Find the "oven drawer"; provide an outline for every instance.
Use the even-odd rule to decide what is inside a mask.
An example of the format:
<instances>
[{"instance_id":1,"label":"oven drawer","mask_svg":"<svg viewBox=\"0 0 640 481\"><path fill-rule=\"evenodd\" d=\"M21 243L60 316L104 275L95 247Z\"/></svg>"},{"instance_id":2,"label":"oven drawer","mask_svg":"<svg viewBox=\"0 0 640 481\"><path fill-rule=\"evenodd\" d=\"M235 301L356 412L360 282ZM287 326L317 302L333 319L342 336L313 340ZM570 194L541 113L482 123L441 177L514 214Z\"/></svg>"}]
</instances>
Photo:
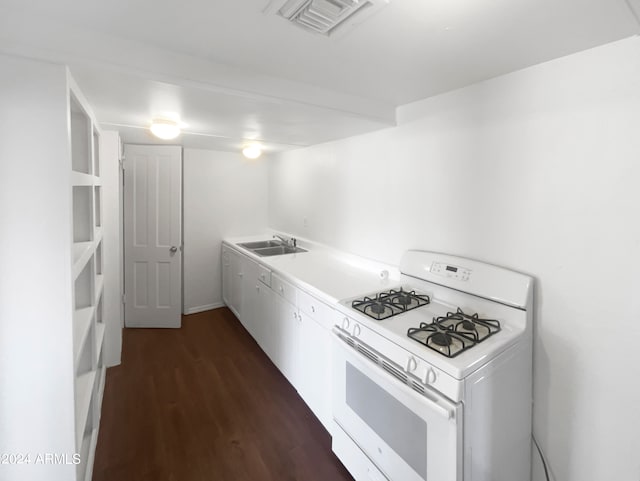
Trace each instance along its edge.
<instances>
[{"instance_id":1,"label":"oven drawer","mask_svg":"<svg viewBox=\"0 0 640 481\"><path fill-rule=\"evenodd\" d=\"M381 472L376 467L340 427L335 427L332 439L332 450L343 463L346 468L356 481L388 481L388 478Z\"/></svg>"}]
</instances>

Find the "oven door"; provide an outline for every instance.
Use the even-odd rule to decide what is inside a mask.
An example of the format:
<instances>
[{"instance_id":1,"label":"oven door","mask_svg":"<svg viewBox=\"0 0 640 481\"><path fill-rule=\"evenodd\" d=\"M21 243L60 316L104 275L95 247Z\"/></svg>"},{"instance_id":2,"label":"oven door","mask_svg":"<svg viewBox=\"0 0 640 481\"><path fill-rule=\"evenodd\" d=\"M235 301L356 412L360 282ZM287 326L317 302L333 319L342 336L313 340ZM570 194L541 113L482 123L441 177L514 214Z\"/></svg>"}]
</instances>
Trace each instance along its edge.
<instances>
[{"instance_id":1,"label":"oven door","mask_svg":"<svg viewBox=\"0 0 640 481\"><path fill-rule=\"evenodd\" d=\"M416 391L401 380L404 373L374 350L356 340L358 350L348 343L354 341L334 330L333 353L334 390L333 403L335 421L390 481L462 481L462 407L439 394L427 391L423 394Z\"/></svg>"}]
</instances>

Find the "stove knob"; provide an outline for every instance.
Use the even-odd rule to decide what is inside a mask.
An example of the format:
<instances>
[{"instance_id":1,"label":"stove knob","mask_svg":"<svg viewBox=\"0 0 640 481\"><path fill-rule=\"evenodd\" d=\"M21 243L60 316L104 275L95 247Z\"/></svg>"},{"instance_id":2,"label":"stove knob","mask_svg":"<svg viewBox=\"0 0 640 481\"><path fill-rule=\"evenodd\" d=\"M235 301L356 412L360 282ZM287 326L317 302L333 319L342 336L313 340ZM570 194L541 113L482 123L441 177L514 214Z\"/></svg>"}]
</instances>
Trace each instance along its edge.
<instances>
[{"instance_id":1,"label":"stove knob","mask_svg":"<svg viewBox=\"0 0 640 481\"><path fill-rule=\"evenodd\" d=\"M436 373L434 369L433 368L429 368L426 372L425 377L425 383L428 384L433 384L436 380Z\"/></svg>"},{"instance_id":2,"label":"stove knob","mask_svg":"<svg viewBox=\"0 0 640 481\"><path fill-rule=\"evenodd\" d=\"M416 370L417 366L417 362L415 358L411 356L407 359L406 368L406 372L410 373Z\"/></svg>"},{"instance_id":3,"label":"stove knob","mask_svg":"<svg viewBox=\"0 0 640 481\"><path fill-rule=\"evenodd\" d=\"M342 322L342 329L346 331L348 331L349 327L349 318L347 317L345 317Z\"/></svg>"}]
</instances>

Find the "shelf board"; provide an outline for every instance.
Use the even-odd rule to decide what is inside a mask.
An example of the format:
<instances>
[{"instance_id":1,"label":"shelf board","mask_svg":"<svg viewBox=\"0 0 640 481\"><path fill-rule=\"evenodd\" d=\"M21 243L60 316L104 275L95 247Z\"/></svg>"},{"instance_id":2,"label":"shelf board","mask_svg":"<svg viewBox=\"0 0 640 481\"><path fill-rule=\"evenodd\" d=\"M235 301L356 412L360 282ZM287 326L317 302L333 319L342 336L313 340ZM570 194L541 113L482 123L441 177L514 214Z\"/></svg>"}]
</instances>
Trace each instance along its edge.
<instances>
[{"instance_id":1,"label":"shelf board","mask_svg":"<svg viewBox=\"0 0 640 481\"><path fill-rule=\"evenodd\" d=\"M84 481L91 481L92 478L93 466L95 458L95 454L97 443L99 430L98 426L92 431L90 444L85 473L84 474Z\"/></svg>"},{"instance_id":2,"label":"shelf board","mask_svg":"<svg viewBox=\"0 0 640 481\"><path fill-rule=\"evenodd\" d=\"M96 325L96 342L95 357L95 361L96 365L97 365L103 346L104 337L105 331L105 324L99 321ZM100 367L102 366L98 366L98 368Z\"/></svg>"},{"instance_id":3,"label":"shelf board","mask_svg":"<svg viewBox=\"0 0 640 481\"><path fill-rule=\"evenodd\" d=\"M96 421L95 426L99 426L99 422L101 417L101 410L104 391L106 379L106 369L107 368L103 367L99 369L99 381L97 398L94 404L97 408L99 410L97 416L95 417Z\"/></svg>"},{"instance_id":4,"label":"shelf board","mask_svg":"<svg viewBox=\"0 0 640 481\"><path fill-rule=\"evenodd\" d=\"M92 241L88 241L86 242L77 242L73 244L73 259L74 259L72 272L74 281L75 281L86 265L88 261L91 257L94 251L94 247L96 244Z\"/></svg>"},{"instance_id":5,"label":"shelf board","mask_svg":"<svg viewBox=\"0 0 640 481\"><path fill-rule=\"evenodd\" d=\"M77 478L80 480L84 480L86 471L87 463L89 457L91 444L92 444L93 430L91 432L84 436L80 447L77 451L80 453L80 465L78 469L78 474Z\"/></svg>"},{"instance_id":6,"label":"shelf board","mask_svg":"<svg viewBox=\"0 0 640 481\"><path fill-rule=\"evenodd\" d=\"M95 308L93 306L85 308L74 310L73 321L73 326L74 358L74 364L77 365L77 361L83 344L84 343L90 328L94 313Z\"/></svg>"},{"instance_id":7,"label":"shelf board","mask_svg":"<svg viewBox=\"0 0 640 481\"><path fill-rule=\"evenodd\" d=\"M96 376L96 371L94 370L80 376L76 378L76 392L75 390L76 402L75 418L76 426L76 443L80 444L85 428Z\"/></svg>"},{"instance_id":8,"label":"shelf board","mask_svg":"<svg viewBox=\"0 0 640 481\"><path fill-rule=\"evenodd\" d=\"M99 301L103 291L104 283L104 275L96 275L95 278L95 303L93 304L97 305Z\"/></svg>"},{"instance_id":9,"label":"shelf board","mask_svg":"<svg viewBox=\"0 0 640 481\"><path fill-rule=\"evenodd\" d=\"M96 177L90 174L75 171L71 171L71 186L91 186L95 184Z\"/></svg>"}]
</instances>

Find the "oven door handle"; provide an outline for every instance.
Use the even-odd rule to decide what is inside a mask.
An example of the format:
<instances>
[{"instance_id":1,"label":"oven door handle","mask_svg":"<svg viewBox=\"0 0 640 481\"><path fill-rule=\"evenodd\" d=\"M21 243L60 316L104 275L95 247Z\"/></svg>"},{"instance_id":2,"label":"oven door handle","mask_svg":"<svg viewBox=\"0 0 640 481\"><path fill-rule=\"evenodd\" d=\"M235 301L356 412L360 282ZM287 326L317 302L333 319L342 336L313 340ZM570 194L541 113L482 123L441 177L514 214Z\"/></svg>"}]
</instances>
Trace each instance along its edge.
<instances>
[{"instance_id":1,"label":"oven door handle","mask_svg":"<svg viewBox=\"0 0 640 481\"><path fill-rule=\"evenodd\" d=\"M422 394L413 389L399 379L392 375L378 363L368 356L361 354L347 342L347 336L338 328L334 327L333 332L335 340L350 357L360 360L365 365L377 367L381 374L406 394L427 404L437 413L449 421L454 418L455 409L448 408L441 405L438 399L432 399L437 396L426 392ZM383 360L391 365L395 365L391 361L367 345L356 339L350 338L355 345L359 344L370 352L377 356L379 360Z\"/></svg>"}]
</instances>

